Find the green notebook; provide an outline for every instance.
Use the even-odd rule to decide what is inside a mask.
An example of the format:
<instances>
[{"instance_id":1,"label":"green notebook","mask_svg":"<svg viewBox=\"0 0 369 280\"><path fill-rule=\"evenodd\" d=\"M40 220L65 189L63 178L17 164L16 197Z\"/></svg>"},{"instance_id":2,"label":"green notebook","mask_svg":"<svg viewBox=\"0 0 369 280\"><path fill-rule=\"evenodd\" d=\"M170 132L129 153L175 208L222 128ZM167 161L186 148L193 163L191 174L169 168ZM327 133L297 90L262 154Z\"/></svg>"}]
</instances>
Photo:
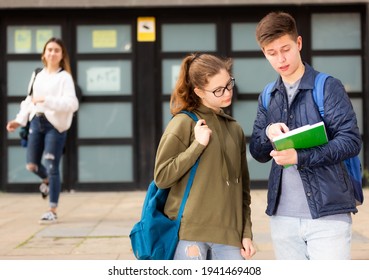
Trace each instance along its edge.
<instances>
[{"instance_id":1,"label":"green notebook","mask_svg":"<svg viewBox=\"0 0 369 280\"><path fill-rule=\"evenodd\" d=\"M328 139L326 133L324 122L320 122L313 125L306 125L290 131L280 135L274 138L272 142L274 149L279 151L291 148L298 149L310 148L313 147L328 143Z\"/></svg>"}]
</instances>

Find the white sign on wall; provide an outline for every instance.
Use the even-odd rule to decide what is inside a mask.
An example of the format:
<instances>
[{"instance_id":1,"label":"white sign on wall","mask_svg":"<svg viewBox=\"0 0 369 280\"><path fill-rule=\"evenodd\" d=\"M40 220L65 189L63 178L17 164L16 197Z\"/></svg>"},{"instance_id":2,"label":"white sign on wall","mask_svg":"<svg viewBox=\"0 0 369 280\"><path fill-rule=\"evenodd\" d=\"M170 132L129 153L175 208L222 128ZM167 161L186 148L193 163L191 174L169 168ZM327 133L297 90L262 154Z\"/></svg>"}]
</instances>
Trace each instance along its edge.
<instances>
[{"instance_id":1,"label":"white sign on wall","mask_svg":"<svg viewBox=\"0 0 369 280\"><path fill-rule=\"evenodd\" d=\"M93 67L87 70L87 91L92 92L115 92L121 90L121 69L118 67Z\"/></svg>"}]
</instances>

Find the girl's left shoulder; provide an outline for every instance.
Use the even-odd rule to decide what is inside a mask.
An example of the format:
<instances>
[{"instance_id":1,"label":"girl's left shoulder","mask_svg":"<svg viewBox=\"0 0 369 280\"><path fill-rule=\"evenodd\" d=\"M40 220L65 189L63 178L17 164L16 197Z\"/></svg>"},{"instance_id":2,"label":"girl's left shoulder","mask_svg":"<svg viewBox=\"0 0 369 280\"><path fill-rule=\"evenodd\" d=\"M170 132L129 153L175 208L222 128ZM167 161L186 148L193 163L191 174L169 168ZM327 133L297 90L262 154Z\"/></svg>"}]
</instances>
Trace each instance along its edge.
<instances>
[{"instance_id":1,"label":"girl's left shoulder","mask_svg":"<svg viewBox=\"0 0 369 280\"><path fill-rule=\"evenodd\" d=\"M68 72L64 70L62 70L58 73L59 77L60 77L67 80L72 80L73 82L73 78L72 75Z\"/></svg>"}]
</instances>

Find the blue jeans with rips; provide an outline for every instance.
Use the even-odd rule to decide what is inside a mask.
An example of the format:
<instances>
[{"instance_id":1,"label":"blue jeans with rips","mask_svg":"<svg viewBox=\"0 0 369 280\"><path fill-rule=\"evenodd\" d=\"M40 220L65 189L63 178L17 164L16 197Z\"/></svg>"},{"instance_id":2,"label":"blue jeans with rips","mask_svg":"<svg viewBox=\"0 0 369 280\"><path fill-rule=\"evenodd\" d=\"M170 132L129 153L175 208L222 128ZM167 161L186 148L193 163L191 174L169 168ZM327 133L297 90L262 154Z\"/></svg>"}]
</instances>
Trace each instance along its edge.
<instances>
[{"instance_id":1,"label":"blue jeans with rips","mask_svg":"<svg viewBox=\"0 0 369 280\"><path fill-rule=\"evenodd\" d=\"M325 217L318 219L306 219L282 216L270 216L271 235L276 259L289 260L349 260L351 257L351 243L352 229L351 216L348 221L329 219L329 217Z\"/></svg>"},{"instance_id":2,"label":"blue jeans with rips","mask_svg":"<svg viewBox=\"0 0 369 280\"><path fill-rule=\"evenodd\" d=\"M180 240L177 246L176 251L174 256L174 260L244 260L241 254L240 248L233 246L204 242L190 241L184 240Z\"/></svg>"},{"instance_id":3,"label":"blue jeans with rips","mask_svg":"<svg viewBox=\"0 0 369 280\"><path fill-rule=\"evenodd\" d=\"M35 169L31 171L42 179L48 179L49 185L49 202L51 208L56 208L58 204L61 187L60 171L59 168L67 133L63 132L61 133L53 127L53 125L47 120L45 116L41 115L42 116L35 116L31 121L30 125L27 148L27 165L32 164L36 165Z\"/></svg>"}]
</instances>

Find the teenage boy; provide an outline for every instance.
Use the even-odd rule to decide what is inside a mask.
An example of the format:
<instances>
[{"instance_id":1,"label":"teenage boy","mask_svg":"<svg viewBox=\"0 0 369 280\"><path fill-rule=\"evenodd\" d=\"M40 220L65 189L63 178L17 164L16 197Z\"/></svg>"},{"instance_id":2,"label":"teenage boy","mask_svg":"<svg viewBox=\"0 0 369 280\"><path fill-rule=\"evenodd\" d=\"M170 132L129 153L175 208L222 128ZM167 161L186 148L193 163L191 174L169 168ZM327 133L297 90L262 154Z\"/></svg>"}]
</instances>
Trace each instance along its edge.
<instances>
[{"instance_id":1,"label":"teenage boy","mask_svg":"<svg viewBox=\"0 0 369 280\"><path fill-rule=\"evenodd\" d=\"M295 19L285 12L272 12L265 16L259 23L256 29L256 38L266 58L280 76L271 91L270 102L266 110L263 105L261 94L259 98L258 108L250 144L250 151L253 157L260 162L266 162L273 159L268 185L268 203L266 212L270 217L271 234L276 259L350 259L352 226L351 213L357 213L352 185L347 180L347 173L342 161L359 154L361 147L361 139L352 105L343 85L338 79L330 77L326 80L324 88L324 118L321 117L312 95L315 76L319 73L301 59L302 39L298 34ZM323 120L329 140L328 144L308 149L297 150L291 149L280 151L273 150L271 140L281 134L304 125L317 123ZM283 165L292 165L286 169Z\"/></svg>"}]
</instances>

